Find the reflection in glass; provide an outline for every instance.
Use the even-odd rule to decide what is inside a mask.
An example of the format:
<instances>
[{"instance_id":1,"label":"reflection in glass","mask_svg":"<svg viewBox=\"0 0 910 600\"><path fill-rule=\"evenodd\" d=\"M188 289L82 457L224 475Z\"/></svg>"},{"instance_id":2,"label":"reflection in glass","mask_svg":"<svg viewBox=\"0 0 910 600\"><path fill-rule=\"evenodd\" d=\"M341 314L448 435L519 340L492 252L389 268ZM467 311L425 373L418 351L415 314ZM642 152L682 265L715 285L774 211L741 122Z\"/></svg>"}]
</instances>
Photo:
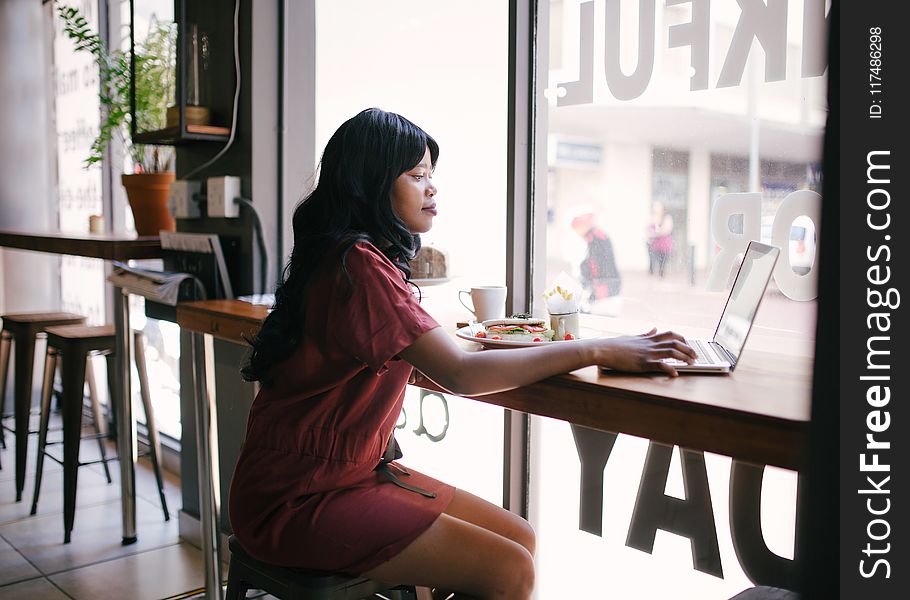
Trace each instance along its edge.
<instances>
[{"instance_id":1,"label":"reflection in glass","mask_svg":"<svg viewBox=\"0 0 910 600\"><path fill-rule=\"evenodd\" d=\"M135 69L135 104L136 130L140 132L147 131L155 131L165 128L168 123L168 107L176 104L176 76L177 28L173 15L173 3L156 0L134 0L134 19L133 26Z\"/></svg>"},{"instance_id":2,"label":"reflection in glass","mask_svg":"<svg viewBox=\"0 0 910 600\"><path fill-rule=\"evenodd\" d=\"M211 121L211 113L205 98L206 82L208 71L208 56L209 48L207 34L199 29L196 23L192 23L186 26L187 47L185 53L186 59L185 80L183 88L185 92L185 112L184 117L186 125L208 125ZM167 127L177 127L179 123L179 106L173 105L168 107L167 116Z\"/></svg>"}]
</instances>

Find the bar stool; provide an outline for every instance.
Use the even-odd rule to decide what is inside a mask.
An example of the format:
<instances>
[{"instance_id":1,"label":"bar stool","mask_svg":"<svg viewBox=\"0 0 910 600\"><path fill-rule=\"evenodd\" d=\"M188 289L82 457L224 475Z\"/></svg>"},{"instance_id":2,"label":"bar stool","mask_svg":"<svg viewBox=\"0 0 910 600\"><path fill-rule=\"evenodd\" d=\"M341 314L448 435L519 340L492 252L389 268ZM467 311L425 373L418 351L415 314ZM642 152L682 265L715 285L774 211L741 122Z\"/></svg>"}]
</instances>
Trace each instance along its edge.
<instances>
[{"instance_id":1,"label":"bar stool","mask_svg":"<svg viewBox=\"0 0 910 600\"><path fill-rule=\"evenodd\" d=\"M94 326L68 325L47 328L48 354L46 359L39 434L38 459L35 482L35 490L31 513L36 513L45 455L61 463L64 469L64 543L69 543L74 521L78 467L87 464L79 461L84 384L88 382L90 395L96 396L93 372L85 370L91 352L105 353L108 363L108 383L111 390L117 389L114 380L116 372L112 361L116 337L113 325ZM148 428L150 453L165 521L170 518L164 493L160 445L148 388L141 332L133 332L136 349L136 364L140 377L140 390ZM64 452L62 461L46 452L50 404L50 391L58 361L60 365L63 391L62 399ZM94 409L96 422L103 421L99 411ZM99 430L98 437L108 437ZM106 458L102 447L102 462ZM97 407L97 400L93 398L92 403Z\"/></svg>"},{"instance_id":2,"label":"bar stool","mask_svg":"<svg viewBox=\"0 0 910 600\"><path fill-rule=\"evenodd\" d=\"M85 316L66 312L33 312L2 315L3 327L0 336L0 394L0 409L5 409L5 396L11 343L15 343L14 406L13 410L15 439L15 458L16 502L21 501L25 480L29 427L29 419L32 400L32 384L35 344L36 340L47 326L80 324L85 322ZM0 427L0 434L5 447L5 435Z\"/></svg>"},{"instance_id":3,"label":"bar stool","mask_svg":"<svg viewBox=\"0 0 910 600\"><path fill-rule=\"evenodd\" d=\"M380 593L391 600L409 600L416 599L416 589L412 586L392 586L363 577L311 571L304 571L266 564L253 558L246 553L232 534L229 539L229 546L231 555L225 600L244 600L248 589L259 589L282 600L359 600L372 597Z\"/></svg>"}]
</instances>

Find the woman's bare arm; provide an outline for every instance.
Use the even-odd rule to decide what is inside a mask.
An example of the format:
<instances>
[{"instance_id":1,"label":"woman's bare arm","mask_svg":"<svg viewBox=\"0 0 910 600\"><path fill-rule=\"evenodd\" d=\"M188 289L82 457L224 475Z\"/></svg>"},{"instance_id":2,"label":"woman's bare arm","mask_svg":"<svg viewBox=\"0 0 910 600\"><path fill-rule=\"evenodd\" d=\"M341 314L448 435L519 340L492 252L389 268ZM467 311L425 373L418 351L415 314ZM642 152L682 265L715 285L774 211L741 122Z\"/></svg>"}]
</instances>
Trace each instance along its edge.
<instances>
[{"instance_id":1,"label":"woman's bare arm","mask_svg":"<svg viewBox=\"0 0 910 600\"><path fill-rule=\"evenodd\" d=\"M643 335L598 339L580 340L576 342L544 344L539 347L473 352L464 351L439 327L426 333L400 353L401 357L442 387L457 395L474 396L499 392L530 384L548 377L593 365L600 365L623 371L660 371L676 377L676 369L661 361L667 357L690 362L695 356L694 351L685 344L681 336L672 332L657 333L655 329Z\"/></svg>"}]
</instances>

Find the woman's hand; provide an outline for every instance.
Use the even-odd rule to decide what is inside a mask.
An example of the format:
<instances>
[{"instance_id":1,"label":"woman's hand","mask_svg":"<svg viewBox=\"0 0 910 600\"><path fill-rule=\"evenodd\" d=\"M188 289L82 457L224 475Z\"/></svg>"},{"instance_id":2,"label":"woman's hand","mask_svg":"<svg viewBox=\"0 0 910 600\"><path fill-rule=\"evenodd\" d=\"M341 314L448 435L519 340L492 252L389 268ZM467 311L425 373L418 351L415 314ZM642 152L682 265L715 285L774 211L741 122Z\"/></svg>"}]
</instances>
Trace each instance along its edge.
<instances>
[{"instance_id":1,"label":"woman's hand","mask_svg":"<svg viewBox=\"0 0 910 600\"><path fill-rule=\"evenodd\" d=\"M674 367L662 361L668 358L676 359L689 363L693 362L697 355L693 349L686 345L683 337L671 331L657 333L656 328L652 328L649 332L635 336L625 336L613 338L600 342L595 350L598 364L616 370L635 372L652 371L662 371L673 377L679 375Z\"/></svg>"}]
</instances>

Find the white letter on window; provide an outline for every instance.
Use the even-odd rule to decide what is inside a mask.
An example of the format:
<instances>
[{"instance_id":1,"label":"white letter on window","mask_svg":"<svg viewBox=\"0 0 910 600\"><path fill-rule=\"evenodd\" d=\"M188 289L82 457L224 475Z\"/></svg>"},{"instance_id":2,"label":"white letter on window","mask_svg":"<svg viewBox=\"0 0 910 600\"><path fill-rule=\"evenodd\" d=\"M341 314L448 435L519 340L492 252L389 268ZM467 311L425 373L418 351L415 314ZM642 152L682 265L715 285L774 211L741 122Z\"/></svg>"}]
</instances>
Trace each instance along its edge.
<instances>
[{"instance_id":1,"label":"white letter on window","mask_svg":"<svg viewBox=\"0 0 910 600\"><path fill-rule=\"evenodd\" d=\"M653 71L655 46L655 0L639 0L638 41L637 65L634 73L628 77L623 73L620 64L621 45L620 22L620 0L607 0L605 14L605 33L604 68L607 84L613 96L620 100L633 100L644 92L648 85Z\"/></svg>"},{"instance_id":2,"label":"white letter on window","mask_svg":"<svg viewBox=\"0 0 910 600\"><path fill-rule=\"evenodd\" d=\"M694 71L690 79L690 90L703 90L708 88L709 40L710 31L709 26L710 7L709 0L667 0L667 6L672 6L687 3L691 4L692 17L691 22L673 25L668 27L668 47L673 48L690 46L690 63Z\"/></svg>"},{"instance_id":3,"label":"white letter on window","mask_svg":"<svg viewBox=\"0 0 910 600\"><path fill-rule=\"evenodd\" d=\"M821 197L818 193L808 190L799 190L786 195L775 215L772 230L772 244L779 247L781 252L775 267L774 277L778 287L783 294L793 300L804 301L813 299L817 296L818 264L818 248L819 230L817 226L821 216ZM794 272L790 260L789 248L793 220L802 215L808 216L815 226L813 232L805 231L802 241L804 251L811 251L814 247L815 257L811 269L804 275L799 275ZM815 236L815 244L810 238Z\"/></svg>"},{"instance_id":4,"label":"white letter on window","mask_svg":"<svg viewBox=\"0 0 910 600\"><path fill-rule=\"evenodd\" d=\"M742 10L717 84L717 88L739 86L754 38L758 40L764 51L766 82L785 80L786 74L787 24L787 0L767 0L767 5L761 0L737 0Z\"/></svg>"},{"instance_id":5,"label":"white letter on window","mask_svg":"<svg viewBox=\"0 0 910 600\"><path fill-rule=\"evenodd\" d=\"M706 288L710 291L719 291L724 289L730 272L738 255L744 252L750 240L760 240L760 233L761 193L728 193L719 197L713 207L711 217L711 229L714 240L720 249L714 260ZM735 232L730 229L730 216L742 215L742 232Z\"/></svg>"},{"instance_id":6,"label":"white letter on window","mask_svg":"<svg viewBox=\"0 0 910 600\"><path fill-rule=\"evenodd\" d=\"M594 2L583 2L580 6L579 35L579 79L575 81L557 84L566 90L565 96L557 99L557 106L585 104L593 103L594 49Z\"/></svg>"}]
</instances>

